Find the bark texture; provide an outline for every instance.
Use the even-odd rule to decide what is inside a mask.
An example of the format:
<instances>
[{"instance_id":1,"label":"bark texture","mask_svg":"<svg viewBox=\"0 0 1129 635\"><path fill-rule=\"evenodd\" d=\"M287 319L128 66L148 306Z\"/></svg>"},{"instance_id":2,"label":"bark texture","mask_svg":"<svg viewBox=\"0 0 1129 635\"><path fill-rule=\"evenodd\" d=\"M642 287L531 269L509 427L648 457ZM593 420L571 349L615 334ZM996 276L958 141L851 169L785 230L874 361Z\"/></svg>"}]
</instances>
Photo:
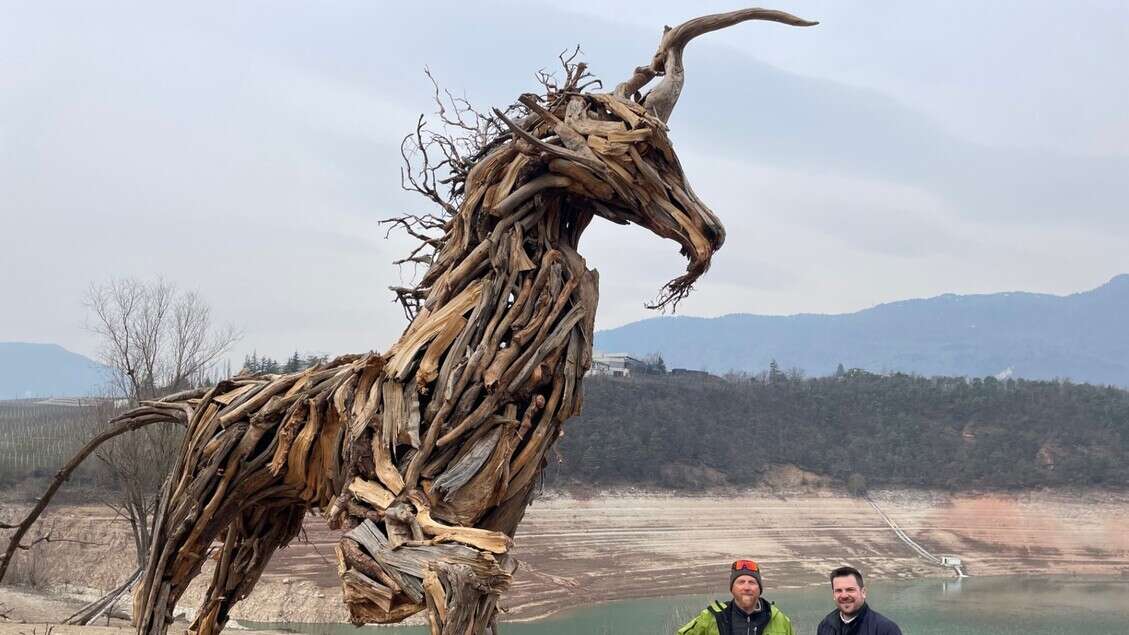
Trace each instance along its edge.
<instances>
[{"instance_id":1,"label":"bark texture","mask_svg":"<svg viewBox=\"0 0 1129 635\"><path fill-rule=\"evenodd\" d=\"M152 401L118 419L123 427L141 426L159 416L186 422L184 444L161 497L147 566L133 594L138 633L161 635L168 629L175 604L209 557L216 562L208 594L188 631L208 635L222 629L234 605L251 591L273 552L297 536L306 511L316 510L344 533L336 550L344 598L355 623L389 623L426 610L434 635L492 633L499 601L516 566L508 551L550 451L566 420L581 411L583 377L591 362L599 278L577 251L581 235L595 215L620 224L637 224L678 243L688 262L686 272L668 283L652 306L673 308L705 271L725 238L722 225L688 185L665 126L683 84L682 49L696 35L755 18L801 25L812 24L776 11L750 10L699 18L667 31L653 60L611 93L591 91L584 65L565 60L565 82L543 81L545 90L462 126L479 134L468 147L443 137L426 137L422 125L407 141L424 168L406 181L444 207L442 217L396 219L422 242L405 262L429 265L417 286L396 289L412 321L388 352L348 355L295 374L235 377L207 391ZM450 175L438 180L427 150L439 147ZM663 79L647 96L638 92L656 76ZM450 186L451 197L439 197L438 184Z\"/></svg>"}]
</instances>

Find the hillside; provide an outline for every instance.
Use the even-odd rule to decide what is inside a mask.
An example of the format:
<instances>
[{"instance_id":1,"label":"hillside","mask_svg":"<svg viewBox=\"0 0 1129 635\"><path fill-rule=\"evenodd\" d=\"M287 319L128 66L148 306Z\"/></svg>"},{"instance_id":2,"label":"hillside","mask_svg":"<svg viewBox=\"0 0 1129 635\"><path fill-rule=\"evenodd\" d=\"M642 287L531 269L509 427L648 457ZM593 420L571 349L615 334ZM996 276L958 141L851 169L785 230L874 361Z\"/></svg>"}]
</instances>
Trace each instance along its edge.
<instances>
[{"instance_id":1,"label":"hillside","mask_svg":"<svg viewBox=\"0 0 1129 635\"><path fill-rule=\"evenodd\" d=\"M57 345L19 342L0 342L0 400L53 396L86 396L100 393L107 381L107 368L88 358L69 351Z\"/></svg>"},{"instance_id":2,"label":"hillside","mask_svg":"<svg viewBox=\"0 0 1129 635\"><path fill-rule=\"evenodd\" d=\"M694 491L715 486L771 486L781 478L844 485L855 475L871 486L940 488L945 490L1012 489L1070 486L1129 489L1129 390L1065 382L898 375L885 376L855 370L838 377L797 379L779 373L773 381L705 376L656 375L625 378L587 377L583 413L568 422L546 470L546 483L555 486L646 486ZM0 403L0 485L8 486L29 476L50 473L90 434L88 409L21 401ZM83 483L90 474L75 475Z\"/></svg>"},{"instance_id":3,"label":"hillside","mask_svg":"<svg viewBox=\"0 0 1129 635\"><path fill-rule=\"evenodd\" d=\"M951 376L988 376L1002 373L1030 379L1070 378L1075 381L1129 386L1129 330L1124 327L1129 310L1129 275L1123 273L1096 289L1066 296L1017 292L976 295L948 295L884 304L851 314L774 316L735 314L715 318L659 317L596 333L596 349L641 355L659 352L669 368L690 368L722 373L733 370L759 373L774 359L784 368L798 367L811 375L829 375L840 365L877 372L899 372Z\"/></svg>"},{"instance_id":4,"label":"hillside","mask_svg":"<svg viewBox=\"0 0 1129 635\"><path fill-rule=\"evenodd\" d=\"M1044 381L916 377L907 375L882 376L856 371L841 377L795 380L781 376L774 382L692 377L589 378L585 383L584 413L568 423L558 447L561 461L550 461L549 483L654 485L695 490L715 485L758 485L785 463L845 485L852 475L860 475L871 485L940 488L958 490L1074 486L1129 487L1129 392L1113 388Z\"/></svg>"}]
</instances>

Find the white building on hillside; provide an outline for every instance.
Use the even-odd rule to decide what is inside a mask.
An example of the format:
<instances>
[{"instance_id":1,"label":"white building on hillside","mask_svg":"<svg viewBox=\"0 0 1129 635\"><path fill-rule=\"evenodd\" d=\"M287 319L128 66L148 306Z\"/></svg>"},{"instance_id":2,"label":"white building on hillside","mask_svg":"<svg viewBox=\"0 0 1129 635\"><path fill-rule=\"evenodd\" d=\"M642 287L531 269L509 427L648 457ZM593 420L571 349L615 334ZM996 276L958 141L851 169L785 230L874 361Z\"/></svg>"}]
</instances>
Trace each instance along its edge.
<instances>
[{"instance_id":1,"label":"white building on hillside","mask_svg":"<svg viewBox=\"0 0 1129 635\"><path fill-rule=\"evenodd\" d=\"M645 372L647 364L625 353L605 353L594 351L592 366L587 373L591 375L628 376L637 373Z\"/></svg>"}]
</instances>

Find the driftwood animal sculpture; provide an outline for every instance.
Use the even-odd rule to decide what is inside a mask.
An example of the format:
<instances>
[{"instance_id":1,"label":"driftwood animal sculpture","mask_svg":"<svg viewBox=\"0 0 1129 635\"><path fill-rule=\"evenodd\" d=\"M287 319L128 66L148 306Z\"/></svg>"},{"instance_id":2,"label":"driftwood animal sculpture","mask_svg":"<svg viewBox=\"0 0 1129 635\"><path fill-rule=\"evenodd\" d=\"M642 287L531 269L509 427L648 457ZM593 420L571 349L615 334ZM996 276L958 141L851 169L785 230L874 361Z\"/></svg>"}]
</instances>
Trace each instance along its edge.
<instances>
[{"instance_id":1,"label":"driftwood animal sculpture","mask_svg":"<svg viewBox=\"0 0 1129 635\"><path fill-rule=\"evenodd\" d=\"M581 411L581 379L590 365L599 278L577 251L581 234L595 215L620 224L637 224L678 243L689 262L685 274L667 283L654 307L676 304L708 268L724 237L723 225L689 187L665 126L683 86L682 48L695 36L749 20L768 20L798 26L815 24L781 12L751 9L697 18L665 32L654 58L610 93L587 91L585 66L566 63L568 77L560 86L546 80L545 95L523 95L514 107L477 120L479 136L468 153L440 137L453 198L440 198L422 130L412 137L425 165L409 182L445 207L445 217L399 219L424 242L411 259L431 264L417 286L397 290L412 320L400 339L384 354L349 355L295 374L237 377L210 388L149 402L119 418L124 428L173 419L187 427L183 448L166 484L155 520L153 548L134 594L135 619L140 634L161 635L168 629L176 603L210 557L215 563L208 592L189 630L200 635L211 635L223 627L234 605L250 593L273 552L296 536L308 511L317 510L344 533L336 549L344 598L354 623L395 622L426 609L433 634L491 633L499 600L516 566L508 551L551 447L567 419ZM638 91L658 76L662 80L645 96ZM430 226L442 232L437 238L422 233Z\"/></svg>"}]
</instances>

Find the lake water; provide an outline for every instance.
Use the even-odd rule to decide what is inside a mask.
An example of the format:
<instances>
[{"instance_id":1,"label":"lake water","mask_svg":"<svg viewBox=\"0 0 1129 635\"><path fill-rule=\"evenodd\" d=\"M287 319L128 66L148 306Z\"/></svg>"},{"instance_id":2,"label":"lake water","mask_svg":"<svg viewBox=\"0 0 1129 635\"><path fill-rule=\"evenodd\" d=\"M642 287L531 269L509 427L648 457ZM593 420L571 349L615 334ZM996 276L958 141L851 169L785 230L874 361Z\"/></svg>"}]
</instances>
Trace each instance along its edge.
<instances>
[{"instance_id":1,"label":"lake water","mask_svg":"<svg viewBox=\"0 0 1129 635\"><path fill-rule=\"evenodd\" d=\"M1129 579L1107 580L1049 576L1045 577L976 577L957 580L932 579L898 582L875 582L868 586L868 601L875 609L898 622L906 635L1129 635ZM706 606L711 596L683 596L671 598L611 602L578 609L539 622L502 624L500 635L653 635L672 632ZM765 596L791 617L797 635L814 635L816 625L833 607L828 587L775 591L769 586ZM427 635L428 629L403 627L364 627L359 630L349 625L311 624L244 624L248 627L288 630L309 635Z\"/></svg>"}]
</instances>

